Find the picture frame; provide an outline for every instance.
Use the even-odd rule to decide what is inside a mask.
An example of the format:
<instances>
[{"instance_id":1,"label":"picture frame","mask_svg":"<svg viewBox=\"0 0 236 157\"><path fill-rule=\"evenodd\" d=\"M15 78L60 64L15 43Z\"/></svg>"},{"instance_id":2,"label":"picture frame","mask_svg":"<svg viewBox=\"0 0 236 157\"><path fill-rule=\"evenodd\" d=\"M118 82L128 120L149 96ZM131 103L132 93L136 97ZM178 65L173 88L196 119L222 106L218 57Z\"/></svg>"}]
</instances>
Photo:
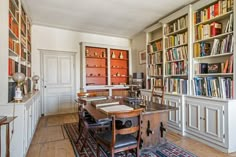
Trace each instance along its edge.
<instances>
[{"instance_id":1,"label":"picture frame","mask_svg":"<svg viewBox=\"0 0 236 157\"><path fill-rule=\"evenodd\" d=\"M142 64L146 64L146 50L143 50L139 52L139 63Z\"/></svg>"}]
</instances>

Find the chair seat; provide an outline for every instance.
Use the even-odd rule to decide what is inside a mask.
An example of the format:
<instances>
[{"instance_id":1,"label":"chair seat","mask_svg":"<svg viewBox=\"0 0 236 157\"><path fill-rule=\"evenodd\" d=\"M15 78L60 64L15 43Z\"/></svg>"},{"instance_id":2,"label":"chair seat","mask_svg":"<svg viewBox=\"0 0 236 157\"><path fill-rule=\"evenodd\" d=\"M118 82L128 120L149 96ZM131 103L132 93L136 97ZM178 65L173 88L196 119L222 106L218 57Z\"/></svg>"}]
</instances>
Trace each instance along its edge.
<instances>
[{"instance_id":1,"label":"chair seat","mask_svg":"<svg viewBox=\"0 0 236 157\"><path fill-rule=\"evenodd\" d=\"M116 149L129 146L132 145L138 144L137 143L137 142L136 138L132 135L117 135L116 138L116 142L114 148ZM104 143L109 144L113 143L112 142L112 133L113 132L109 131L108 132L97 134L97 139L101 140L99 141L104 141Z\"/></svg>"}]
</instances>

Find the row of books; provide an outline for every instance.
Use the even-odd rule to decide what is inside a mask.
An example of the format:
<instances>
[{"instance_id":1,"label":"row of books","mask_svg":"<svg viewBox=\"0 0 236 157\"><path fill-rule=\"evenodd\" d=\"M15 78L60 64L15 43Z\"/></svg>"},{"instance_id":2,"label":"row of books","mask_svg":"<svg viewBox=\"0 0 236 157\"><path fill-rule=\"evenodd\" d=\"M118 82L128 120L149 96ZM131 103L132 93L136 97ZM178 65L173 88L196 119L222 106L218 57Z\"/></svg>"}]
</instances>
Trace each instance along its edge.
<instances>
[{"instance_id":1,"label":"row of books","mask_svg":"<svg viewBox=\"0 0 236 157\"><path fill-rule=\"evenodd\" d=\"M184 79L176 78L166 78L165 81L165 92L175 94L187 94L187 90L188 80Z\"/></svg>"},{"instance_id":2,"label":"row of books","mask_svg":"<svg viewBox=\"0 0 236 157\"><path fill-rule=\"evenodd\" d=\"M221 73L232 73L233 71L233 55L232 58L231 56L229 60L228 58L225 62L219 63L199 63L195 64L194 71L195 74L204 74Z\"/></svg>"},{"instance_id":3,"label":"row of books","mask_svg":"<svg viewBox=\"0 0 236 157\"><path fill-rule=\"evenodd\" d=\"M26 76L29 77L31 77L31 67L27 67L27 72Z\"/></svg>"},{"instance_id":4,"label":"row of books","mask_svg":"<svg viewBox=\"0 0 236 157\"><path fill-rule=\"evenodd\" d=\"M216 36L222 33L222 24L218 22L213 22L210 24L204 24L204 25L202 24L197 26L195 30L195 40L200 40L207 39L211 37Z\"/></svg>"},{"instance_id":5,"label":"row of books","mask_svg":"<svg viewBox=\"0 0 236 157\"><path fill-rule=\"evenodd\" d=\"M202 57L212 55L222 54L229 53L233 53L234 47L234 36L232 35L227 35L226 37L220 40L221 39L214 39L213 43L208 42L204 42L196 43L194 45L194 52L193 56L196 57Z\"/></svg>"},{"instance_id":6,"label":"row of books","mask_svg":"<svg viewBox=\"0 0 236 157\"><path fill-rule=\"evenodd\" d=\"M17 54L19 55L19 43L14 40L11 38L9 38L9 49L13 51Z\"/></svg>"},{"instance_id":7,"label":"row of books","mask_svg":"<svg viewBox=\"0 0 236 157\"><path fill-rule=\"evenodd\" d=\"M199 77L195 77L193 80L193 95L200 96L204 96L222 98L233 98L234 93L233 92L233 82L232 78L216 77L207 77L203 78Z\"/></svg>"},{"instance_id":8,"label":"row of books","mask_svg":"<svg viewBox=\"0 0 236 157\"><path fill-rule=\"evenodd\" d=\"M186 31L185 33L179 34L172 36L168 36L170 37L166 38L166 42L164 43L166 43L165 47L168 48L180 45L185 44L188 42L188 34Z\"/></svg>"},{"instance_id":9,"label":"row of books","mask_svg":"<svg viewBox=\"0 0 236 157\"><path fill-rule=\"evenodd\" d=\"M161 40L154 42L148 45L147 44L147 49L148 53L152 53L158 51L162 51L163 49L163 45L162 40Z\"/></svg>"},{"instance_id":10,"label":"row of books","mask_svg":"<svg viewBox=\"0 0 236 157\"><path fill-rule=\"evenodd\" d=\"M233 35L228 35L227 37L220 41L220 39L214 39L213 45L211 50L211 54L209 55L213 55L227 53L233 53L234 45L234 39Z\"/></svg>"},{"instance_id":11,"label":"row of books","mask_svg":"<svg viewBox=\"0 0 236 157\"><path fill-rule=\"evenodd\" d=\"M9 28L13 33L16 37L19 37L19 35L18 25L15 21L14 23L14 19L12 15L10 13L9 15Z\"/></svg>"},{"instance_id":12,"label":"row of books","mask_svg":"<svg viewBox=\"0 0 236 157\"><path fill-rule=\"evenodd\" d=\"M213 4L208 7L201 10L198 10L198 11L194 13L194 22L195 24L206 21L213 18L226 13L232 10L233 10L233 2L234 4L233 0L219 0L217 3Z\"/></svg>"},{"instance_id":13,"label":"row of books","mask_svg":"<svg viewBox=\"0 0 236 157\"><path fill-rule=\"evenodd\" d=\"M147 68L148 72L148 75L151 76L161 76L162 74L162 65L148 65L148 70Z\"/></svg>"},{"instance_id":14,"label":"row of books","mask_svg":"<svg viewBox=\"0 0 236 157\"><path fill-rule=\"evenodd\" d=\"M18 67L19 63L15 61L10 58L8 60L8 76L12 76L15 72L18 72Z\"/></svg>"},{"instance_id":15,"label":"row of books","mask_svg":"<svg viewBox=\"0 0 236 157\"><path fill-rule=\"evenodd\" d=\"M159 64L163 62L162 52L156 52L158 53L149 54L148 57L148 64Z\"/></svg>"},{"instance_id":16,"label":"row of books","mask_svg":"<svg viewBox=\"0 0 236 157\"><path fill-rule=\"evenodd\" d=\"M183 46L181 47L170 49L166 52L166 59L167 61L182 60L187 60L188 58L188 46Z\"/></svg>"},{"instance_id":17,"label":"row of books","mask_svg":"<svg viewBox=\"0 0 236 157\"><path fill-rule=\"evenodd\" d=\"M23 36L21 36L21 45L26 48L26 38Z\"/></svg>"},{"instance_id":18,"label":"row of books","mask_svg":"<svg viewBox=\"0 0 236 157\"><path fill-rule=\"evenodd\" d=\"M17 9L13 3L14 2L10 0L9 3L9 11L11 11L11 12L16 19L18 23L19 19L19 16L18 18L19 12L18 7Z\"/></svg>"},{"instance_id":19,"label":"row of books","mask_svg":"<svg viewBox=\"0 0 236 157\"><path fill-rule=\"evenodd\" d=\"M166 63L165 66L165 74L168 75L183 75L187 74L187 66L185 62L183 61L181 62L176 62Z\"/></svg>"},{"instance_id":20,"label":"row of books","mask_svg":"<svg viewBox=\"0 0 236 157\"><path fill-rule=\"evenodd\" d=\"M163 84L163 80L162 79L154 78L149 78L147 81L147 89L152 89L154 85L155 86L162 86Z\"/></svg>"},{"instance_id":21,"label":"row of books","mask_svg":"<svg viewBox=\"0 0 236 157\"><path fill-rule=\"evenodd\" d=\"M165 34L167 34L183 29L187 27L188 21L188 16L186 16L188 15L184 16L178 19L171 23L166 26L164 32L165 30Z\"/></svg>"}]
</instances>

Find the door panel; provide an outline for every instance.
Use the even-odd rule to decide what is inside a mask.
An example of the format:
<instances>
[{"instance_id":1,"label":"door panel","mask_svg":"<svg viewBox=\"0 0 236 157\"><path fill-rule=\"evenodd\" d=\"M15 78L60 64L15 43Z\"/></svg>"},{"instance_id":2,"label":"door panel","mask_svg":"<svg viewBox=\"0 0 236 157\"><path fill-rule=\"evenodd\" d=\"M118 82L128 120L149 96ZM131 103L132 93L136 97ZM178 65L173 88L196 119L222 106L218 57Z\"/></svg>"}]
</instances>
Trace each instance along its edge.
<instances>
[{"instance_id":1,"label":"door panel","mask_svg":"<svg viewBox=\"0 0 236 157\"><path fill-rule=\"evenodd\" d=\"M45 66L46 64L44 71L45 69L46 73L44 76L45 80L48 86L49 85L57 85L58 83L58 65L57 58L53 57L54 56L50 56L48 57L47 57L45 61L46 62Z\"/></svg>"},{"instance_id":2,"label":"door panel","mask_svg":"<svg viewBox=\"0 0 236 157\"><path fill-rule=\"evenodd\" d=\"M188 109L187 122L187 127L188 129L200 131L200 105L192 104L187 104L188 108L186 109Z\"/></svg>"},{"instance_id":3,"label":"door panel","mask_svg":"<svg viewBox=\"0 0 236 157\"><path fill-rule=\"evenodd\" d=\"M47 96L46 99L47 104L46 105L46 110L48 114L54 114L58 112L59 110L59 100L58 96Z\"/></svg>"},{"instance_id":4,"label":"door panel","mask_svg":"<svg viewBox=\"0 0 236 157\"><path fill-rule=\"evenodd\" d=\"M71 75L72 71L70 70L72 70L71 63L71 57L69 56L67 57L59 57L59 63L60 67L59 70L60 76L59 80L60 78L60 83L63 84L71 85L72 81Z\"/></svg>"}]
</instances>

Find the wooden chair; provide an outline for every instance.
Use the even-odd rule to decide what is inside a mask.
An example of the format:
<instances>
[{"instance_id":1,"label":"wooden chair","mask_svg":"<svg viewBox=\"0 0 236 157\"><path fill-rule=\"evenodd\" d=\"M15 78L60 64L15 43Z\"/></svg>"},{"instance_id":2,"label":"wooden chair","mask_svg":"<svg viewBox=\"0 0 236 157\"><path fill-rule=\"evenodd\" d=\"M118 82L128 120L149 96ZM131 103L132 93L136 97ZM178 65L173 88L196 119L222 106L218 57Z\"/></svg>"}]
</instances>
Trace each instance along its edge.
<instances>
[{"instance_id":1,"label":"wooden chair","mask_svg":"<svg viewBox=\"0 0 236 157\"><path fill-rule=\"evenodd\" d=\"M80 141L81 139L82 145L80 148L80 152L82 151L85 146L87 142L89 132L93 132L95 134L100 131L102 131L108 128L110 128L110 120L99 121L95 121L93 117L87 113L88 112L81 107L80 111L79 112L79 135L76 143L78 144ZM83 135L83 139L82 141L82 137Z\"/></svg>"},{"instance_id":2,"label":"wooden chair","mask_svg":"<svg viewBox=\"0 0 236 157\"><path fill-rule=\"evenodd\" d=\"M160 98L161 100L161 105L164 105L164 92L165 86L153 86L152 90L151 101L155 101L152 99L156 98ZM157 88L157 91L161 91L161 93L157 93L156 90Z\"/></svg>"},{"instance_id":3,"label":"wooden chair","mask_svg":"<svg viewBox=\"0 0 236 157\"><path fill-rule=\"evenodd\" d=\"M126 151L132 149L136 149L136 156L138 157L139 155L139 150L140 140L141 132L140 134L141 128L141 113L143 109L136 109L136 110L121 112L117 112L111 113L112 121L112 130L104 133L97 134L96 138L97 140L97 156L99 157L100 155L100 147L107 150L111 153L110 156L113 157L115 153L120 152ZM123 120L132 119L134 118L138 120L136 125L131 123L131 127L129 123L129 127L125 126L122 128L118 128L116 122L118 120L125 119Z\"/></svg>"}]
</instances>

